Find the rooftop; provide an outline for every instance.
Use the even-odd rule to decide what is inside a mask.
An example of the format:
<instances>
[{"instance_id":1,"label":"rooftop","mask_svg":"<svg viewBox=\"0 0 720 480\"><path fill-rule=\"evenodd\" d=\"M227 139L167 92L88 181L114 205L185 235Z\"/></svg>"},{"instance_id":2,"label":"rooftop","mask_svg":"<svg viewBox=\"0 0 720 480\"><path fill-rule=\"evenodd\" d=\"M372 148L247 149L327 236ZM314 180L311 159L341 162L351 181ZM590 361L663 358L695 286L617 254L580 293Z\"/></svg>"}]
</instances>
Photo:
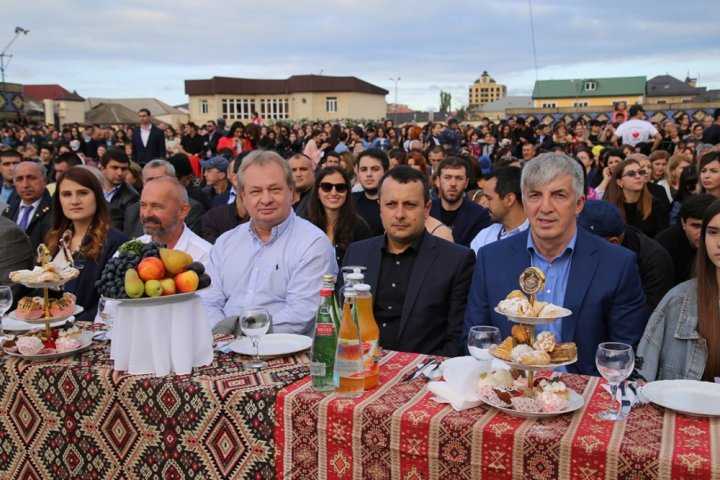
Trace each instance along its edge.
<instances>
[{"instance_id":1,"label":"rooftop","mask_svg":"<svg viewBox=\"0 0 720 480\"><path fill-rule=\"evenodd\" d=\"M75 92L70 92L58 84L45 84L43 85L23 85L23 95L26 100L30 100L41 101L46 99L53 100L84 101L84 99Z\"/></svg>"},{"instance_id":2,"label":"rooftop","mask_svg":"<svg viewBox=\"0 0 720 480\"><path fill-rule=\"evenodd\" d=\"M297 92L338 92L343 91L373 94L386 96L389 92L384 89L352 76L343 77L319 75L297 75L284 79L251 79L227 77L215 77L203 80L185 80L185 94L190 95L204 95L227 94L237 95L278 94L287 94Z\"/></svg>"},{"instance_id":3,"label":"rooftop","mask_svg":"<svg viewBox=\"0 0 720 480\"><path fill-rule=\"evenodd\" d=\"M532 99L555 98L578 98L634 95L641 96L645 94L646 77L642 76L635 77L595 78L554 80L537 80L532 93Z\"/></svg>"}]
</instances>

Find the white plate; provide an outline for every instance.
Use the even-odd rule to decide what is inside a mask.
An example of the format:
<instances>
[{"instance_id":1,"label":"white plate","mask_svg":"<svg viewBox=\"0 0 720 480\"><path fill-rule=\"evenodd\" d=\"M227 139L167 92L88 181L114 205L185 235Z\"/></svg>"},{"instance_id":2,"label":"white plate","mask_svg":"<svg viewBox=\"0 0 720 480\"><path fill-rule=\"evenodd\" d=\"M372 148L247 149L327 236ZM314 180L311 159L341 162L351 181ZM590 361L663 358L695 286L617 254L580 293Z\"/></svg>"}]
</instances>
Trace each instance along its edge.
<instances>
[{"instance_id":1,"label":"white plate","mask_svg":"<svg viewBox=\"0 0 720 480\"><path fill-rule=\"evenodd\" d=\"M45 361L62 358L65 357L70 356L87 348L92 345L93 332L84 331L79 339L80 345L78 349L72 351L60 353L31 355L23 355L16 351L14 352L7 349L3 348L4 353L10 356L18 357L26 360Z\"/></svg>"},{"instance_id":2,"label":"white plate","mask_svg":"<svg viewBox=\"0 0 720 480\"><path fill-rule=\"evenodd\" d=\"M294 334L267 334L262 337L259 342L259 355L262 357L274 357L285 356L305 350L311 347L312 343L312 339L306 336ZM232 342L229 347L232 351L243 355L254 356L254 350L251 339L247 337L241 337Z\"/></svg>"},{"instance_id":3,"label":"white plate","mask_svg":"<svg viewBox=\"0 0 720 480\"><path fill-rule=\"evenodd\" d=\"M10 316L3 318L2 323L3 330L14 332L25 332L36 329L40 329L44 327L44 324L37 324L31 323L21 320L16 320ZM64 325L68 322L71 322L75 320L75 316L71 316L65 319L57 320L50 322L50 328L60 327Z\"/></svg>"},{"instance_id":4,"label":"white plate","mask_svg":"<svg viewBox=\"0 0 720 480\"><path fill-rule=\"evenodd\" d=\"M514 315L510 315L496 307L494 308L495 312L503 316L505 316L512 321L517 323L526 324L546 324L553 323L557 320L568 316L573 313L569 310L561 307L561 314L555 317L526 317Z\"/></svg>"},{"instance_id":5,"label":"white plate","mask_svg":"<svg viewBox=\"0 0 720 480\"><path fill-rule=\"evenodd\" d=\"M686 414L704 416L720 416L720 384L690 380L663 380L648 383L642 388L642 392L650 401L661 406Z\"/></svg>"},{"instance_id":6,"label":"white plate","mask_svg":"<svg viewBox=\"0 0 720 480\"><path fill-rule=\"evenodd\" d=\"M35 325L44 325L47 319L48 320L51 322L56 322L62 320L66 320L72 316L77 315L84 311L84 309L82 306L76 305L74 311L71 315L46 318L42 317L38 319L29 320L21 319L16 316L16 311L11 312L9 315L10 318L17 321Z\"/></svg>"},{"instance_id":7,"label":"white plate","mask_svg":"<svg viewBox=\"0 0 720 480\"><path fill-rule=\"evenodd\" d=\"M552 370L559 367L572 364L577 361L577 357L571 361L556 363L550 363L546 365L529 365L503 360L497 357L491 352L489 353L498 360L502 361L506 364L511 368L528 371L533 371Z\"/></svg>"},{"instance_id":8,"label":"white plate","mask_svg":"<svg viewBox=\"0 0 720 480\"><path fill-rule=\"evenodd\" d=\"M122 304L135 305L159 305L173 303L179 300L183 300L206 289L199 289L192 292L178 293L170 295L154 297L146 297L121 299L105 297L109 300L117 301Z\"/></svg>"},{"instance_id":9,"label":"white plate","mask_svg":"<svg viewBox=\"0 0 720 480\"><path fill-rule=\"evenodd\" d=\"M569 390L570 394L569 403L566 409L559 412L549 413L539 413L521 412L511 408L501 407L487 404L510 415L525 418L544 418L557 416L573 412L583 407L584 405L584 400L582 396L571 390Z\"/></svg>"}]
</instances>

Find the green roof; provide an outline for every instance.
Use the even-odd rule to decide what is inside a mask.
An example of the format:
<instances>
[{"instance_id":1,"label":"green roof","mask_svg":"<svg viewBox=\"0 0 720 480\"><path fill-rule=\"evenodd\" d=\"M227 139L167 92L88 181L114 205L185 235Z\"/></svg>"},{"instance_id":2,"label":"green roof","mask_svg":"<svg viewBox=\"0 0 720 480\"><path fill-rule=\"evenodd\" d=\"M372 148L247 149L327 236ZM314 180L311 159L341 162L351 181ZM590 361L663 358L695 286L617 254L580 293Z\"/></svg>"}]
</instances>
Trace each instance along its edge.
<instances>
[{"instance_id":1,"label":"green roof","mask_svg":"<svg viewBox=\"0 0 720 480\"><path fill-rule=\"evenodd\" d=\"M619 96L641 96L645 94L646 76L636 77L592 78L557 80L540 80L535 82L532 99L556 98L577 98ZM596 87L592 90L592 85L587 85L593 81Z\"/></svg>"}]
</instances>

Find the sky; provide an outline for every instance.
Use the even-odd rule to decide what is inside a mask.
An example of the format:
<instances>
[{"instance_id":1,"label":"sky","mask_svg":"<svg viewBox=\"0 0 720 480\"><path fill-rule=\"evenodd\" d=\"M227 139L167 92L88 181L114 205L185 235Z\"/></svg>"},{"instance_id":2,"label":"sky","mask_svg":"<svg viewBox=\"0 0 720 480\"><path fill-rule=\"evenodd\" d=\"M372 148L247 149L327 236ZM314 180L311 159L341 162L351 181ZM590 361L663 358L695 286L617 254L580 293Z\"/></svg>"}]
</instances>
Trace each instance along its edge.
<instances>
[{"instance_id":1,"label":"sky","mask_svg":"<svg viewBox=\"0 0 720 480\"><path fill-rule=\"evenodd\" d=\"M715 0L677 2L673 0L629 1L488 0L415 2L404 0L335 0L331 2L275 0L271 2L196 0L149 1L29 0L3 4L0 26L0 45L2 49L13 40L16 25L30 31L18 37L6 52L5 81L24 84L58 84L85 97L122 98L154 97L172 105L187 103L183 80L220 76L279 79L305 74L355 76L390 91L385 100L394 103L397 77L397 102L418 110L438 110L440 90L452 93L452 109L468 104L467 89L485 70L512 95L531 95L535 80L670 75L683 80L688 74L709 89L720 89L720 42L713 38L720 22L720 10ZM533 51L531 12L536 56Z\"/></svg>"}]
</instances>

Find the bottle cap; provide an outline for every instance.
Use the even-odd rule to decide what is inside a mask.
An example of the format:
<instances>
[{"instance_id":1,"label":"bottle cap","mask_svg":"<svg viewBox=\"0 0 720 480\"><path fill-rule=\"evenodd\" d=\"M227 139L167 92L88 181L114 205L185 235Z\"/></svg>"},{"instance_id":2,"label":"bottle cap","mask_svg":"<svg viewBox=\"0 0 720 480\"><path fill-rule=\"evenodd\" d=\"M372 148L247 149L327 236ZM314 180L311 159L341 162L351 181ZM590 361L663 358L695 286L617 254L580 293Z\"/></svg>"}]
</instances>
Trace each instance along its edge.
<instances>
[{"instance_id":1,"label":"bottle cap","mask_svg":"<svg viewBox=\"0 0 720 480\"><path fill-rule=\"evenodd\" d=\"M346 277L348 283L350 282L359 283L363 282L364 278L364 275L360 273L355 272L353 273L348 273Z\"/></svg>"},{"instance_id":2,"label":"bottle cap","mask_svg":"<svg viewBox=\"0 0 720 480\"><path fill-rule=\"evenodd\" d=\"M370 292L371 288L370 285L361 283L353 286L353 288L356 292L361 293L365 293Z\"/></svg>"},{"instance_id":3,"label":"bottle cap","mask_svg":"<svg viewBox=\"0 0 720 480\"><path fill-rule=\"evenodd\" d=\"M344 291L344 296L347 298L351 297L353 298L357 296L357 292L355 291L354 286L346 286L345 290Z\"/></svg>"},{"instance_id":4,"label":"bottle cap","mask_svg":"<svg viewBox=\"0 0 720 480\"><path fill-rule=\"evenodd\" d=\"M324 297L328 297L332 295L332 291L331 289L323 288L320 291L320 296Z\"/></svg>"}]
</instances>

